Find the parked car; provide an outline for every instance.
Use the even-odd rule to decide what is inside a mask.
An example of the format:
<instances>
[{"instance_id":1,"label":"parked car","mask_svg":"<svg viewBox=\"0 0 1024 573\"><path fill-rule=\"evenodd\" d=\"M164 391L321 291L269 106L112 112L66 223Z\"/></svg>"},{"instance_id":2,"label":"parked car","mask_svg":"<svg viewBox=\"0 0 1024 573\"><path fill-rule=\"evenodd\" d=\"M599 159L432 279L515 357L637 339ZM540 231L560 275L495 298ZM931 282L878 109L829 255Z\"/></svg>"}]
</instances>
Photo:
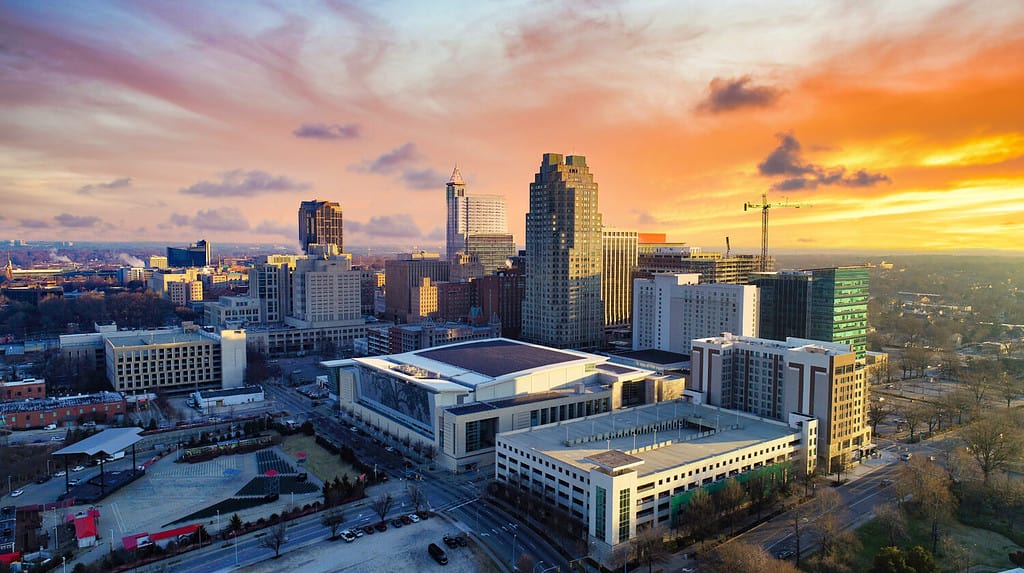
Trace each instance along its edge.
<instances>
[{"instance_id":1,"label":"parked car","mask_svg":"<svg viewBox=\"0 0 1024 573\"><path fill-rule=\"evenodd\" d=\"M879 483L879 487L886 487L892 484L894 480L887 478L883 478Z\"/></svg>"},{"instance_id":2,"label":"parked car","mask_svg":"<svg viewBox=\"0 0 1024 573\"><path fill-rule=\"evenodd\" d=\"M783 560L788 559L794 556L794 551L790 549L786 549L779 551L776 555L777 559Z\"/></svg>"},{"instance_id":3,"label":"parked car","mask_svg":"<svg viewBox=\"0 0 1024 573\"><path fill-rule=\"evenodd\" d=\"M455 537L458 546L462 547L466 547L468 544L468 538L465 533L461 533Z\"/></svg>"},{"instance_id":4,"label":"parked car","mask_svg":"<svg viewBox=\"0 0 1024 573\"><path fill-rule=\"evenodd\" d=\"M444 535L443 540L444 544L450 548L454 548L458 546L458 543L454 536Z\"/></svg>"},{"instance_id":5,"label":"parked car","mask_svg":"<svg viewBox=\"0 0 1024 573\"><path fill-rule=\"evenodd\" d=\"M365 535L365 531L361 528L360 527L356 527L353 531L354 535L358 538L362 537Z\"/></svg>"},{"instance_id":6,"label":"parked car","mask_svg":"<svg viewBox=\"0 0 1024 573\"><path fill-rule=\"evenodd\" d=\"M44 474L37 478L36 482L34 483L41 484L45 483L51 479L51 476L47 475Z\"/></svg>"},{"instance_id":7,"label":"parked car","mask_svg":"<svg viewBox=\"0 0 1024 573\"><path fill-rule=\"evenodd\" d=\"M402 521L400 519L396 518L391 521L392 528L393 527L397 529L397 528L401 528L403 525Z\"/></svg>"},{"instance_id":8,"label":"parked car","mask_svg":"<svg viewBox=\"0 0 1024 573\"><path fill-rule=\"evenodd\" d=\"M50 441L55 441L59 442L65 440L65 437L62 435L54 435L50 437Z\"/></svg>"},{"instance_id":9,"label":"parked car","mask_svg":"<svg viewBox=\"0 0 1024 573\"><path fill-rule=\"evenodd\" d=\"M387 530L387 526L386 522L382 521L378 523L373 527L379 532L384 532Z\"/></svg>"},{"instance_id":10,"label":"parked car","mask_svg":"<svg viewBox=\"0 0 1024 573\"><path fill-rule=\"evenodd\" d=\"M904 461L909 461L912 457L913 454L911 452L907 452L900 455L900 459Z\"/></svg>"},{"instance_id":11,"label":"parked car","mask_svg":"<svg viewBox=\"0 0 1024 573\"><path fill-rule=\"evenodd\" d=\"M57 425L54 423L52 423L45 426L44 425L44 430L55 430L57 429Z\"/></svg>"},{"instance_id":12,"label":"parked car","mask_svg":"<svg viewBox=\"0 0 1024 573\"><path fill-rule=\"evenodd\" d=\"M77 478L73 478L68 481L68 485L71 486L75 486L79 484L81 480Z\"/></svg>"},{"instance_id":13,"label":"parked car","mask_svg":"<svg viewBox=\"0 0 1024 573\"><path fill-rule=\"evenodd\" d=\"M362 527L362 532L363 530L365 534L369 534L371 535L375 533L375 529L374 526L370 525L365 525L367 526Z\"/></svg>"},{"instance_id":14,"label":"parked car","mask_svg":"<svg viewBox=\"0 0 1024 573\"><path fill-rule=\"evenodd\" d=\"M448 561L445 551L438 546L434 543L430 543L428 547L428 552L433 559L442 565L447 565Z\"/></svg>"},{"instance_id":15,"label":"parked car","mask_svg":"<svg viewBox=\"0 0 1024 573\"><path fill-rule=\"evenodd\" d=\"M62 470L60 470L54 474L54 477L63 477L66 475L66 471Z\"/></svg>"},{"instance_id":16,"label":"parked car","mask_svg":"<svg viewBox=\"0 0 1024 573\"><path fill-rule=\"evenodd\" d=\"M404 525L408 525L412 523L412 521L410 517L406 515L404 515L399 518L402 524Z\"/></svg>"},{"instance_id":17,"label":"parked car","mask_svg":"<svg viewBox=\"0 0 1024 573\"><path fill-rule=\"evenodd\" d=\"M342 539L349 543L353 542L356 538L356 535L351 531L346 529L341 532L340 535Z\"/></svg>"},{"instance_id":18,"label":"parked car","mask_svg":"<svg viewBox=\"0 0 1024 573\"><path fill-rule=\"evenodd\" d=\"M71 471L74 472L78 472L82 471L86 469L84 466L80 465L77 465L73 467Z\"/></svg>"},{"instance_id":19,"label":"parked car","mask_svg":"<svg viewBox=\"0 0 1024 573\"><path fill-rule=\"evenodd\" d=\"M23 494L25 492L21 489L16 489L11 492L11 497L17 497Z\"/></svg>"},{"instance_id":20,"label":"parked car","mask_svg":"<svg viewBox=\"0 0 1024 573\"><path fill-rule=\"evenodd\" d=\"M414 514L409 514L407 517L409 518L411 522L416 523L420 521L420 519L418 515Z\"/></svg>"}]
</instances>

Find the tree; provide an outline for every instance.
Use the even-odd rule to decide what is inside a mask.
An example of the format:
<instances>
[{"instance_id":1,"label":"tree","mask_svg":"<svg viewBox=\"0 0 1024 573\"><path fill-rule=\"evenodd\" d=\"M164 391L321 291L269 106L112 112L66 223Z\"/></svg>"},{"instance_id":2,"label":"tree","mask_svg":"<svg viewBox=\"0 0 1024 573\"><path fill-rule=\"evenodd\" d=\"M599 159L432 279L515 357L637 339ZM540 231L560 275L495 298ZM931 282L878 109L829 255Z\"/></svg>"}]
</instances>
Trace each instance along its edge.
<instances>
[{"instance_id":1,"label":"tree","mask_svg":"<svg viewBox=\"0 0 1024 573\"><path fill-rule=\"evenodd\" d=\"M931 553L919 545L914 547L907 553L906 558L907 565L916 573L939 573L940 570Z\"/></svg>"},{"instance_id":2,"label":"tree","mask_svg":"<svg viewBox=\"0 0 1024 573\"><path fill-rule=\"evenodd\" d=\"M947 476L936 469L935 464L919 458L914 458L900 467L897 479L897 489L902 498L909 494L910 498L909 504L916 512L922 518L931 524L931 535L933 552L937 550L939 535L939 524L951 518L956 507L956 499L952 494Z\"/></svg>"},{"instance_id":3,"label":"tree","mask_svg":"<svg viewBox=\"0 0 1024 573\"><path fill-rule=\"evenodd\" d=\"M916 429L926 419L927 414L923 407L919 404L909 403L901 409L901 411L909 432L908 440L913 443Z\"/></svg>"},{"instance_id":4,"label":"tree","mask_svg":"<svg viewBox=\"0 0 1024 573\"><path fill-rule=\"evenodd\" d=\"M1003 468L1021 458L1022 450L1022 441L1019 426L1011 414L1007 413L1003 415L996 415L979 418L964 428L961 432L961 436L981 469L984 481L987 484L992 473Z\"/></svg>"},{"instance_id":5,"label":"tree","mask_svg":"<svg viewBox=\"0 0 1024 573\"><path fill-rule=\"evenodd\" d=\"M790 562L776 559L767 552L763 547L735 539L720 546L701 560L701 571L711 573L799 573L799 569Z\"/></svg>"},{"instance_id":6,"label":"tree","mask_svg":"<svg viewBox=\"0 0 1024 573\"><path fill-rule=\"evenodd\" d=\"M411 484L408 489L410 501L413 505L417 514L421 509L422 507L426 505L427 500L425 494L420 486L416 484Z\"/></svg>"},{"instance_id":7,"label":"tree","mask_svg":"<svg viewBox=\"0 0 1024 573\"><path fill-rule=\"evenodd\" d=\"M891 412L882 399L877 400L870 400L867 413L867 420L872 429L872 435L877 435L877 426L885 420Z\"/></svg>"},{"instance_id":8,"label":"tree","mask_svg":"<svg viewBox=\"0 0 1024 573\"><path fill-rule=\"evenodd\" d=\"M880 548L874 559L870 573L915 573L907 564L906 560L900 549L895 546L888 546Z\"/></svg>"},{"instance_id":9,"label":"tree","mask_svg":"<svg viewBox=\"0 0 1024 573\"><path fill-rule=\"evenodd\" d=\"M879 525L886 531L888 541L890 545L896 546L901 541L907 537L907 524L906 517L901 508L886 503L875 507L874 512Z\"/></svg>"},{"instance_id":10,"label":"tree","mask_svg":"<svg viewBox=\"0 0 1024 573\"><path fill-rule=\"evenodd\" d=\"M382 493L375 498L372 503L372 509L379 517L383 522L393 505L393 499L391 495L386 493Z\"/></svg>"},{"instance_id":11,"label":"tree","mask_svg":"<svg viewBox=\"0 0 1024 573\"><path fill-rule=\"evenodd\" d=\"M715 511L714 502L705 489L701 488L694 491L688 503L682 510L686 520L689 524L691 529L698 537L703 542L707 533L713 528L715 520Z\"/></svg>"},{"instance_id":12,"label":"tree","mask_svg":"<svg viewBox=\"0 0 1024 573\"><path fill-rule=\"evenodd\" d=\"M280 557L280 550L283 544L287 540L286 531L287 523L282 519L276 524L268 528L266 535L260 538L260 546L273 550L275 553L274 559Z\"/></svg>"},{"instance_id":13,"label":"tree","mask_svg":"<svg viewBox=\"0 0 1024 573\"><path fill-rule=\"evenodd\" d=\"M648 568L648 573L652 573L654 561L666 553L664 542L664 530L659 527L649 527L638 531L636 536L631 541L634 558L642 563L646 561Z\"/></svg>"},{"instance_id":14,"label":"tree","mask_svg":"<svg viewBox=\"0 0 1024 573\"><path fill-rule=\"evenodd\" d=\"M236 534L243 529L243 523L240 517L237 513L234 513L230 519L228 525L228 530Z\"/></svg>"},{"instance_id":15,"label":"tree","mask_svg":"<svg viewBox=\"0 0 1024 573\"><path fill-rule=\"evenodd\" d=\"M1011 407L1012 401L1018 397L1024 389L1022 386L1022 381L1016 377L1011 375L1006 372L1001 372L996 381L997 389L1002 399L1006 402L1007 408Z\"/></svg>"},{"instance_id":16,"label":"tree","mask_svg":"<svg viewBox=\"0 0 1024 573\"><path fill-rule=\"evenodd\" d=\"M723 517L728 520L731 534L736 512L744 502L746 494L743 488L736 478L729 478L721 489L717 491L714 497L716 502L716 506Z\"/></svg>"},{"instance_id":17,"label":"tree","mask_svg":"<svg viewBox=\"0 0 1024 573\"><path fill-rule=\"evenodd\" d=\"M324 512L321 518L321 523L331 529L331 540L337 540L337 530L345 520L344 511L339 507L335 507L329 509Z\"/></svg>"}]
</instances>

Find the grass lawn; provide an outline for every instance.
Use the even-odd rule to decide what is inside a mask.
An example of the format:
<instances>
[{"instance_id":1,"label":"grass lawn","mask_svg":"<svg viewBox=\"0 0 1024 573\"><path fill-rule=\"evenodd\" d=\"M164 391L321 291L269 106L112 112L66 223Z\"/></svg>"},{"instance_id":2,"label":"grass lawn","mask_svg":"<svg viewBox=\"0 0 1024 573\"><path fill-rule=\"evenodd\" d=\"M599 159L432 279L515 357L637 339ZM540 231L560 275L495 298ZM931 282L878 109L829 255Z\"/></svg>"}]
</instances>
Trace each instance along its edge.
<instances>
[{"instance_id":1,"label":"grass lawn","mask_svg":"<svg viewBox=\"0 0 1024 573\"><path fill-rule=\"evenodd\" d=\"M954 522L950 524L940 525L940 537L938 553L935 557L943 571L952 570L953 564L948 561L942 542L942 535L951 536L955 542L969 551L971 555L970 562L972 566L984 565L998 570L1011 569L1013 565L1008 558L1008 553L1023 549L1006 537L998 533ZM872 520L859 529L857 533L863 547L854 566L857 571L869 570L879 549L888 544L887 534L876 520ZM900 547L907 550L918 544L931 551L930 528L928 524L912 520L909 524L909 539L902 540Z\"/></svg>"},{"instance_id":2,"label":"grass lawn","mask_svg":"<svg viewBox=\"0 0 1024 573\"><path fill-rule=\"evenodd\" d=\"M315 437L300 434L296 434L289 436L282 436L281 449L288 454L290 460L300 472L305 465L305 470L314 475L322 481L326 482L347 473L352 481L358 478L359 474L355 468L342 460L340 456L331 454L315 442ZM299 464L295 455L300 452L306 453L306 462Z\"/></svg>"}]
</instances>

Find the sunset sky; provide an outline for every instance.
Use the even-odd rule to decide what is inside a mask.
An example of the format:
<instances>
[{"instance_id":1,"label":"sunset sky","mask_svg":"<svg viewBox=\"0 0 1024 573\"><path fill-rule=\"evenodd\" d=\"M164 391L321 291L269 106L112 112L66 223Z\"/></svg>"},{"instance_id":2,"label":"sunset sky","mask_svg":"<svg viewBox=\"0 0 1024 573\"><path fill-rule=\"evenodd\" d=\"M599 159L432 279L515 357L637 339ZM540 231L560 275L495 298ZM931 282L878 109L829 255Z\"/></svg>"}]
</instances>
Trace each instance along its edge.
<instances>
[{"instance_id":1,"label":"sunset sky","mask_svg":"<svg viewBox=\"0 0 1024 573\"><path fill-rule=\"evenodd\" d=\"M346 245L398 245L439 251L444 244L444 183L457 163L472 193L505 194L511 231L523 245L529 186L545 152L585 155L599 185L600 209L608 226L654 232L710 250L723 250L728 235L736 252L757 252L761 217L743 210L744 202L801 203L806 207L771 210L770 246L785 249L949 250L994 249L1024 250L1024 1L646 2L205 2L52 2L0 1L0 239L261 242L295 246L299 201L315 198L340 202L344 210Z\"/></svg>"}]
</instances>

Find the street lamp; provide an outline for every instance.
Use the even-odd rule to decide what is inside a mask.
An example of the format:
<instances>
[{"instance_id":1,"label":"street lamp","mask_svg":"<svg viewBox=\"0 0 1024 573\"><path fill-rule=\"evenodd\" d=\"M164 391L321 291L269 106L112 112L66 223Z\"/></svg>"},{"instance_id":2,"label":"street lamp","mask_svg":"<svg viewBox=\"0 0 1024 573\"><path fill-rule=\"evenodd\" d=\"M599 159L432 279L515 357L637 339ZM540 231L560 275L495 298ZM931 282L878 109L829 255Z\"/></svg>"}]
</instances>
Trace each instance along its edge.
<instances>
[{"instance_id":1,"label":"street lamp","mask_svg":"<svg viewBox=\"0 0 1024 573\"><path fill-rule=\"evenodd\" d=\"M220 526L220 510L217 510L216 515L216 523L217 533L219 534L221 529Z\"/></svg>"},{"instance_id":2,"label":"street lamp","mask_svg":"<svg viewBox=\"0 0 1024 573\"><path fill-rule=\"evenodd\" d=\"M512 571L517 571L517 565L515 557L516 555L517 524L513 524L513 540L511 558L511 567Z\"/></svg>"}]
</instances>

